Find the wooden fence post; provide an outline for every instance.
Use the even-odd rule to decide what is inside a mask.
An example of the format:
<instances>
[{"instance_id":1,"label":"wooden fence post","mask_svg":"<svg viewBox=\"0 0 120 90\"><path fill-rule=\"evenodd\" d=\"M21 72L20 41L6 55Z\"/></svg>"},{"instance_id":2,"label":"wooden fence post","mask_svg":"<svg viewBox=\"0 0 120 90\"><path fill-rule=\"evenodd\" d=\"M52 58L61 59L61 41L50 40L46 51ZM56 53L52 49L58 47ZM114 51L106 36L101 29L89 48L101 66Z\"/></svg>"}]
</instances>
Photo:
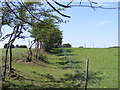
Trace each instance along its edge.
<instances>
[{"instance_id":1,"label":"wooden fence post","mask_svg":"<svg viewBox=\"0 0 120 90\"><path fill-rule=\"evenodd\" d=\"M87 86L88 76L88 69L89 63L89 59L86 59L86 69L85 82L85 90L87 90Z\"/></svg>"}]
</instances>

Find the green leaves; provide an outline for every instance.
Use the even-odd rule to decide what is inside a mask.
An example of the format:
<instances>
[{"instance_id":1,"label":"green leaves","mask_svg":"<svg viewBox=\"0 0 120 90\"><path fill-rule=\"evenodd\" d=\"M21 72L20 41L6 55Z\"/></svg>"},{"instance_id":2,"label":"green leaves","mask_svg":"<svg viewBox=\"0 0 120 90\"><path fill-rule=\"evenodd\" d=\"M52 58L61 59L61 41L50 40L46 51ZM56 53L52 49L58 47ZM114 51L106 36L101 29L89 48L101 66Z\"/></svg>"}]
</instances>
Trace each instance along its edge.
<instances>
[{"instance_id":1,"label":"green leaves","mask_svg":"<svg viewBox=\"0 0 120 90\"><path fill-rule=\"evenodd\" d=\"M56 26L54 22L56 20L53 19L45 19L45 22L48 22L46 24L42 23L37 23L37 25L35 28L34 26L31 32L31 37L34 37L36 41L37 40L41 42L42 43L43 41L45 45L44 46L46 50L48 50L56 46L61 44L62 42L62 33L59 29L57 24Z\"/></svg>"}]
</instances>

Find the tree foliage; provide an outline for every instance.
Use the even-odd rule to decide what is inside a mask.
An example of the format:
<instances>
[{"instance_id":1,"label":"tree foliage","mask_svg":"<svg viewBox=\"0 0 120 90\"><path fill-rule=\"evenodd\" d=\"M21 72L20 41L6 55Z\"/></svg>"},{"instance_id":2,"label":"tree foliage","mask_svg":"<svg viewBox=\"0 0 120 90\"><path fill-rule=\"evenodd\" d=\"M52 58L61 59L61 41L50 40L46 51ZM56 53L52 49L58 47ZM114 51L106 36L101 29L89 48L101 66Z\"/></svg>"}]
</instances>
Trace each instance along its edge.
<instances>
[{"instance_id":1,"label":"tree foliage","mask_svg":"<svg viewBox=\"0 0 120 90\"><path fill-rule=\"evenodd\" d=\"M45 50L43 51L47 51L54 47L59 47L57 46L61 45L62 41L62 32L59 30L58 25L55 25L55 20L53 19L45 19L45 21L49 22L47 24L39 23L38 24L38 27L35 27L33 29L31 32L31 37L34 37L36 39L34 40L40 43L40 48L43 49ZM39 27L39 26L43 26L41 27Z\"/></svg>"},{"instance_id":2,"label":"tree foliage","mask_svg":"<svg viewBox=\"0 0 120 90\"><path fill-rule=\"evenodd\" d=\"M4 1L0 7L3 10L0 10L0 13L2 16L0 20L1 24L0 25L0 41L4 41L5 39L9 38L8 43L6 50L6 54L4 63L3 80L5 80L6 71L7 67L6 66L9 59L9 73L10 72L12 72L12 46L15 40L20 38L24 38L26 37L22 35L25 31L30 31L35 39L35 44L37 41L37 48L35 49L39 48L39 45L43 45L40 47L43 47L46 51L48 48L48 50L61 44L62 40L62 32L61 32L56 24L57 23L65 22L62 19L51 13L55 11L61 15L65 17L71 18L69 17L71 16L61 13L61 10L65 10L63 9L74 7L89 7L94 9L95 10L96 8L109 9L116 9L114 8L105 8L102 6L98 6L97 3L90 0L88 0L89 5L84 5L82 4L82 0L80 0L80 3L75 5L74 3L73 5L74 0L70 1L67 5L60 3L55 0L51 0L56 4L54 7L50 1L46 0L45 0L46 2L52 9L45 8L47 4L43 4L40 0L40 2L27 2L19 1L12 3L14 2L7 2L7 0ZM12 29L11 33L4 36L2 36L2 32L1 29L3 25L7 25L11 27ZM8 52L10 55L10 57L8 59ZM55 7L57 4L59 7L60 8ZM32 46L30 46L29 51L30 49ZM39 33L40 35L37 34ZM30 44L32 45L34 44ZM62 9L61 8L62 6ZM29 27L29 30L28 29ZM31 31L32 30L34 31Z\"/></svg>"},{"instance_id":3,"label":"tree foliage","mask_svg":"<svg viewBox=\"0 0 120 90\"><path fill-rule=\"evenodd\" d=\"M9 40L7 44L8 44L6 49L6 53L4 65L3 78L4 81L5 79L7 66L6 66L9 59L9 72L13 72L12 69L12 45L14 41L18 38L18 39L20 38L24 38L26 37L21 34L24 33L27 29L27 32L29 27L29 30L34 27L38 27L36 23L46 24L48 23L41 20L40 19L48 18L52 18L53 20L55 17L55 22L62 22L62 19L58 18L58 17L51 14L50 15L51 11L49 13L49 10L43 8L43 4L40 2L13 2L15 3L11 2L6 2L2 3L2 5L3 8L1 14L2 12L2 25L0 26L6 25L10 26L12 29L12 33L8 34L6 34L6 35L2 37L0 41L4 41L5 39L9 38ZM8 59L8 52L10 56ZM42 27L41 25L40 27ZM10 48L10 52L9 50Z\"/></svg>"},{"instance_id":4,"label":"tree foliage","mask_svg":"<svg viewBox=\"0 0 120 90\"><path fill-rule=\"evenodd\" d=\"M27 48L27 46L25 45L16 45L15 48Z\"/></svg>"},{"instance_id":5,"label":"tree foliage","mask_svg":"<svg viewBox=\"0 0 120 90\"><path fill-rule=\"evenodd\" d=\"M63 44L63 47L66 48L71 48L73 46L71 44L67 43L68 44Z\"/></svg>"},{"instance_id":6,"label":"tree foliage","mask_svg":"<svg viewBox=\"0 0 120 90\"><path fill-rule=\"evenodd\" d=\"M7 48L8 46L7 42L4 46L4 48ZM11 48L15 48L15 47L12 43Z\"/></svg>"}]
</instances>

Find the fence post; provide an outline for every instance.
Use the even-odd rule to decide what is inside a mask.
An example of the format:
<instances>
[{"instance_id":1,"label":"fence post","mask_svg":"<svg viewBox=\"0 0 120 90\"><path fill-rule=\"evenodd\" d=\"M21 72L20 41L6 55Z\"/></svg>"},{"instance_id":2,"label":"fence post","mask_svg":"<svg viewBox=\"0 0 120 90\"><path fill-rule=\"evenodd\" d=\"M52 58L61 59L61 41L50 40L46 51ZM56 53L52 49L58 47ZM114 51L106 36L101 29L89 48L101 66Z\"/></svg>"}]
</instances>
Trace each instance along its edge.
<instances>
[{"instance_id":1,"label":"fence post","mask_svg":"<svg viewBox=\"0 0 120 90\"><path fill-rule=\"evenodd\" d=\"M89 63L89 59L86 59L86 69L85 82L85 90L87 90L87 86L88 76L88 69Z\"/></svg>"}]
</instances>

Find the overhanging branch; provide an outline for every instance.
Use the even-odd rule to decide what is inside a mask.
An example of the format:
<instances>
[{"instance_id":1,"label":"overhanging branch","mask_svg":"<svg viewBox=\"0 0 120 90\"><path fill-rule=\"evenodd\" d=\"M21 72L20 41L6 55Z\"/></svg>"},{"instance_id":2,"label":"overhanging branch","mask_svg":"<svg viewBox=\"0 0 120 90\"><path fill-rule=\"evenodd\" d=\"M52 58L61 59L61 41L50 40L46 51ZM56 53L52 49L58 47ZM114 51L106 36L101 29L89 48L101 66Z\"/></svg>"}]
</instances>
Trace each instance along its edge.
<instances>
[{"instance_id":1,"label":"overhanging branch","mask_svg":"<svg viewBox=\"0 0 120 90\"><path fill-rule=\"evenodd\" d=\"M56 9L53 5L48 2L48 0L46 0L46 1L50 7L52 7L56 12L65 17L71 18L70 17L70 16L63 14Z\"/></svg>"},{"instance_id":2,"label":"overhanging branch","mask_svg":"<svg viewBox=\"0 0 120 90\"><path fill-rule=\"evenodd\" d=\"M31 13L30 10L26 7L26 5L22 2L22 0L21 0L21 3L19 2L20 4L23 5L25 8L33 18L35 18L36 20L40 21L40 22L45 23L46 23L36 17ZM22 3L22 4L21 3Z\"/></svg>"},{"instance_id":3,"label":"overhanging branch","mask_svg":"<svg viewBox=\"0 0 120 90\"><path fill-rule=\"evenodd\" d=\"M30 25L34 26L34 24L27 21L19 17L12 9L9 5L8 2L5 2L6 4L15 16L20 20L24 22L29 24Z\"/></svg>"},{"instance_id":4,"label":"overhanging branch","mask_svg":"<svg viewBox=\"0 0 120 90\"><path fill-rule=\"evenodd\" d=\"M118 7L107 7L96 5L99 3L89 0L87 1L91 4L89 5L82 5L82 1L84 0L80 0L79 4L69 5L71 4L75 1L73 0L66 5L60 3L55 0L52 0L54 3L64 8L68 8L77 7L89 7L94 9L94 10L98 8L103 9L118 9ZM56 9L50 2L47 1L49 0L46 0L46 1L50 7L51 7L57 12L61 15L65 17L69 17L70 19L70 16L62 14L62 13L57 10ZM95 5L97 6L94 6Z\"/></svg>"}]
</instances>

